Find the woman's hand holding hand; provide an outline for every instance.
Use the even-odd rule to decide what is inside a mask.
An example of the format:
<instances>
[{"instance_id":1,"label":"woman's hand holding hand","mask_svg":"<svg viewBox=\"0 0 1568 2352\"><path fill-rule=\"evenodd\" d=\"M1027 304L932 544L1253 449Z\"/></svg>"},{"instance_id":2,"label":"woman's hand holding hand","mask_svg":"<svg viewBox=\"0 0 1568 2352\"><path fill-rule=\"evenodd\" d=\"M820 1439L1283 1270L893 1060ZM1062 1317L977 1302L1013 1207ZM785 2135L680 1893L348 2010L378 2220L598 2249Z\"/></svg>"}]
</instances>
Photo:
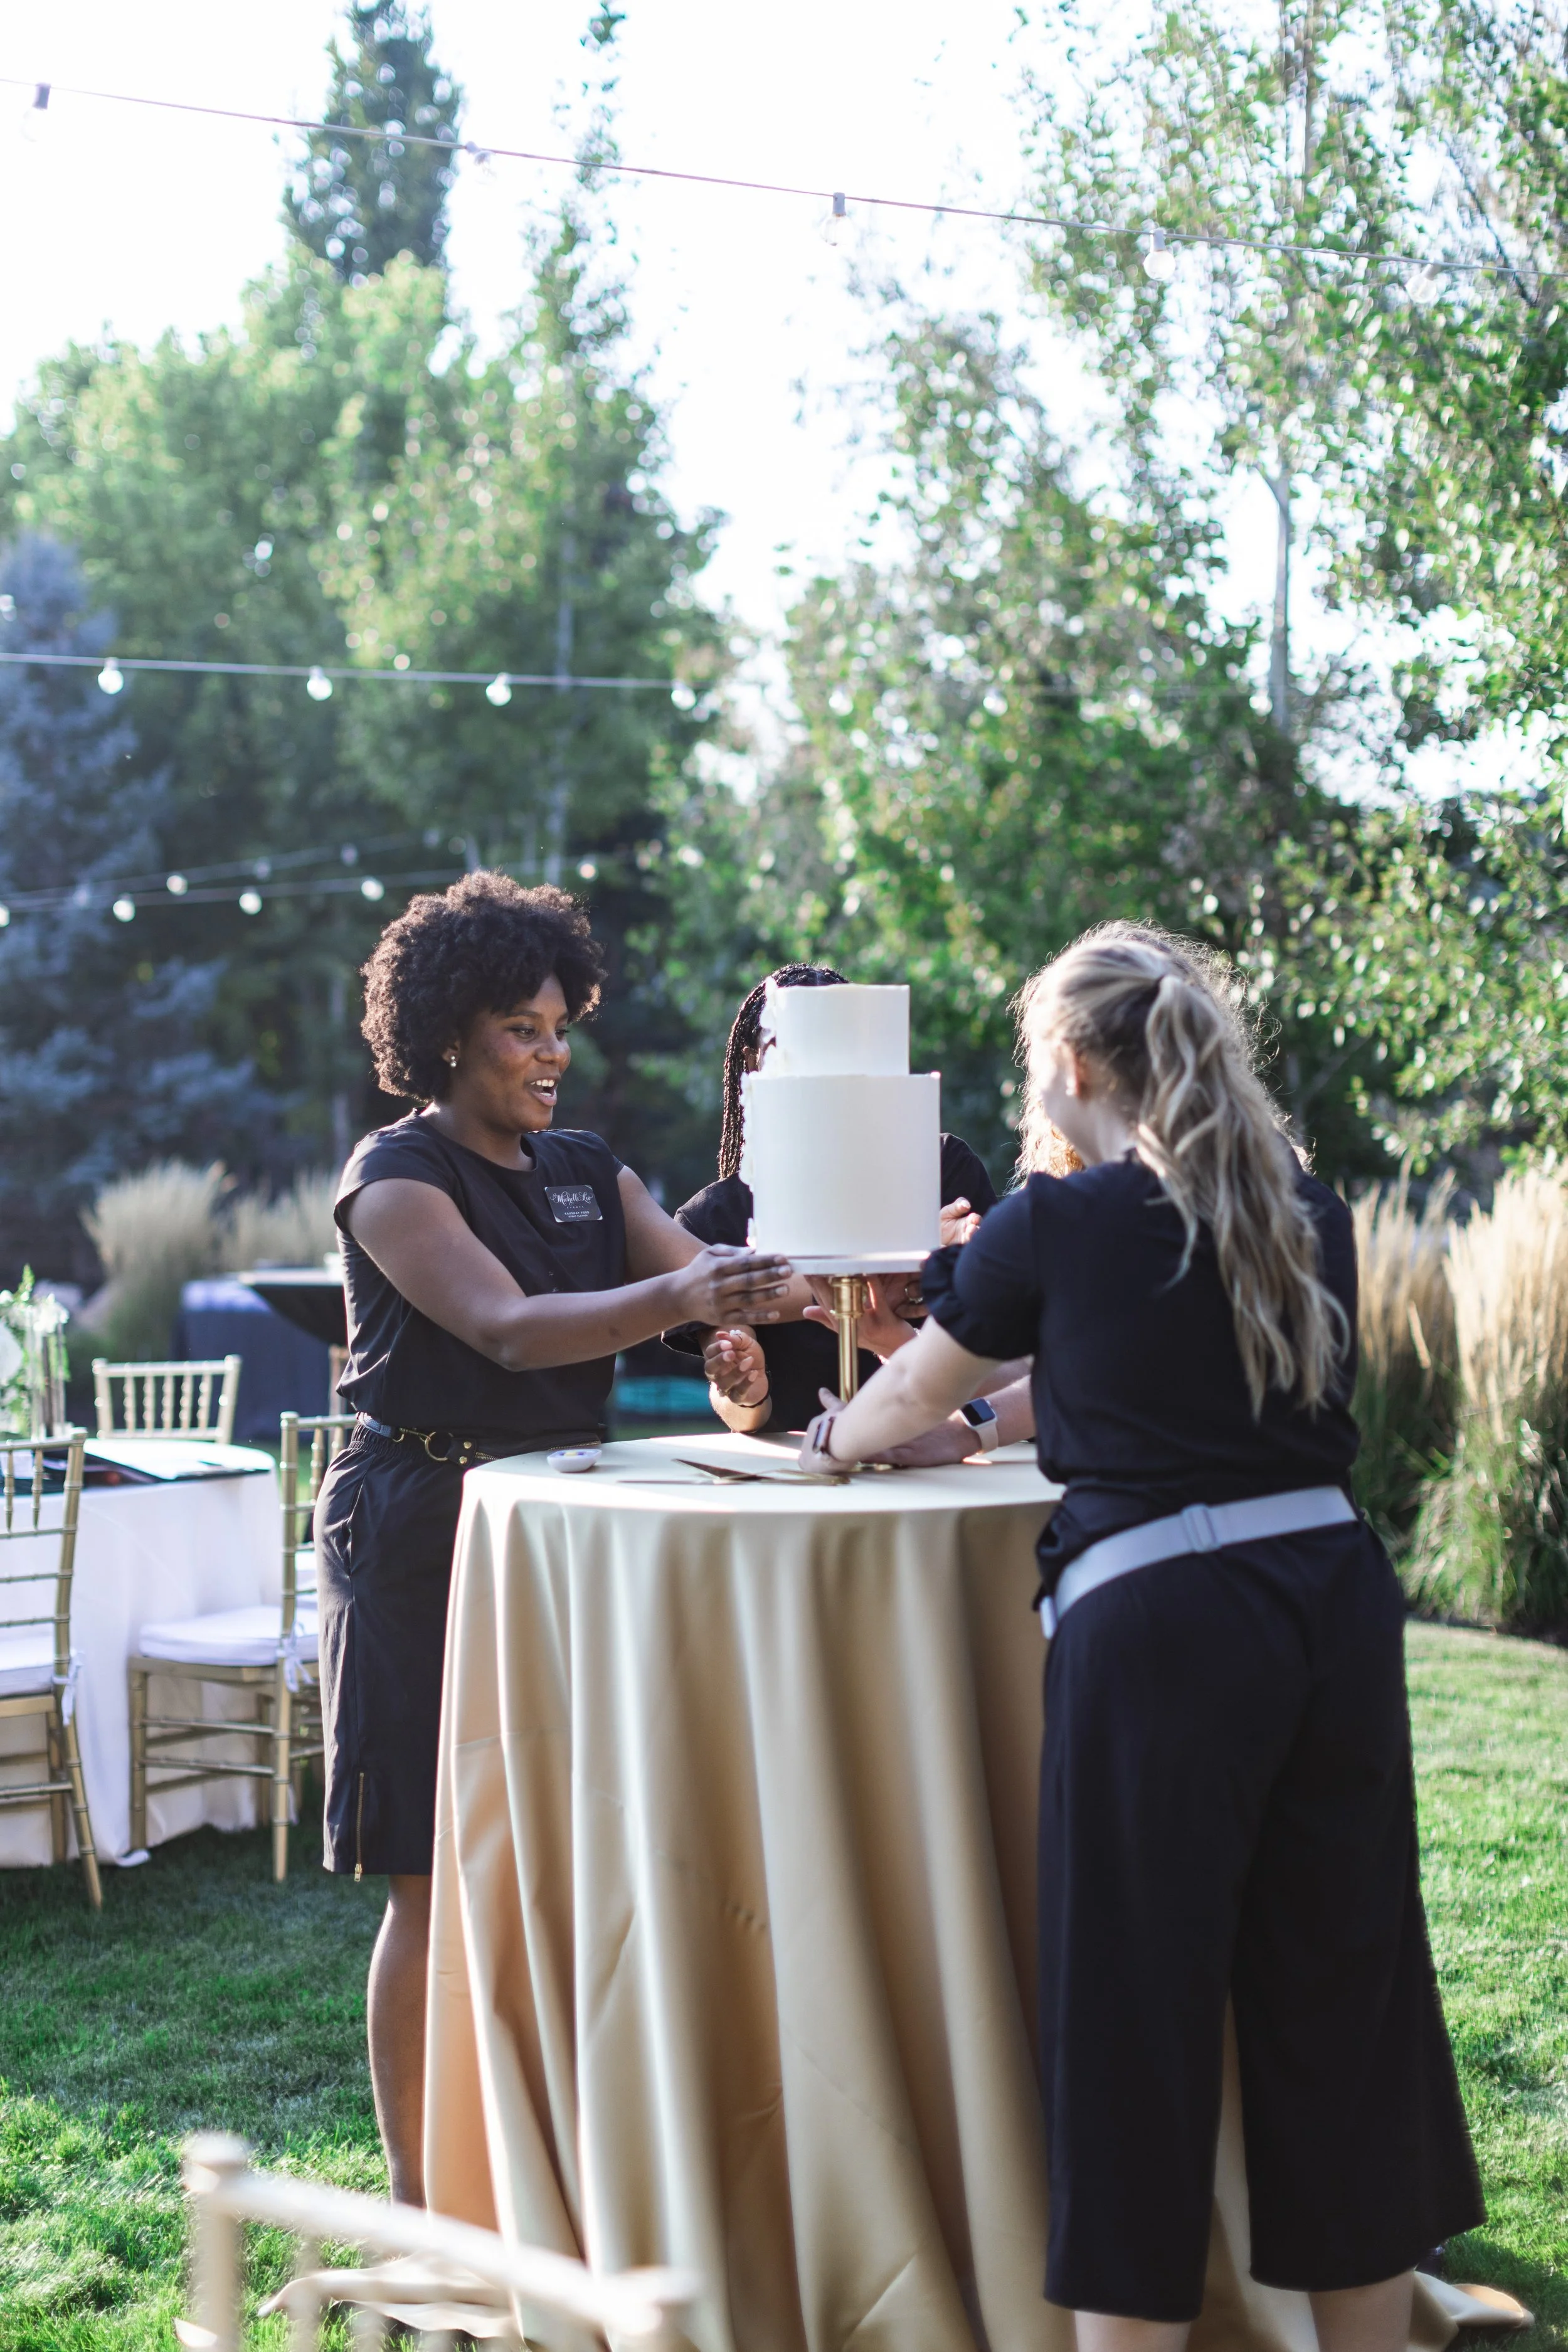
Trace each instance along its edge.
<instances>
[{"instance_id":1,"label":"woman's hand holding hand","mask_svg":"<svg viewBox=\"0 0 1568 2352\"><path fill-rule=\"evenodd\" d=\"M704 1350L703 1368L707 1379L722 1398L747 1408L760 1404L769 1391L769 1374L762 1349L752 1330L743 1326L711 1332Z\"/></svg>"},{"instance_id":2,"label":"woman's hand holding hand","mask_svg":"<svg viewBox=\"0 0 1568 2352\"><path fill-rule=\"evenodd\" d=\"M941 1207L939 1227L941 1246L966 1244L978 1229L981 1220L979 1213L973 1212L968 1200L961 1196Z\"/></svg>"},{"instance_id":3,"label":"woman's hand holding hand","mask_svg":"<svg viewBox=\"0 0 1568 2352\"><path fill-rule=\"evenodd\" d=\"M738 1247L710 1244L669 1277L676 1303L670 1322L691 1322L721 1328L737 1323L770 1323L779 1319L778 1301L786 1292L792 1269L787 1259L777 1256L763 1256Z\"/></svg>"},{"instance_id":4,"label":"woman's hand holding hand","mask_svg":"<svg viewBox=\"0 0 1568 2352\"><path fill-rule=\"evenodd\" d=\"M918 1277L911 1274L870 1278L868 1285L870 1303L868 1312L858 1319L858 1344L885 1359L914 1338L907 1315L922 1311L922 1304ZM805 1309L802 1319L815 1321L837 1331L837 1321L831 1310L831 1276L807 1276L816 1304Z\"/></svg>"}]
</instances>

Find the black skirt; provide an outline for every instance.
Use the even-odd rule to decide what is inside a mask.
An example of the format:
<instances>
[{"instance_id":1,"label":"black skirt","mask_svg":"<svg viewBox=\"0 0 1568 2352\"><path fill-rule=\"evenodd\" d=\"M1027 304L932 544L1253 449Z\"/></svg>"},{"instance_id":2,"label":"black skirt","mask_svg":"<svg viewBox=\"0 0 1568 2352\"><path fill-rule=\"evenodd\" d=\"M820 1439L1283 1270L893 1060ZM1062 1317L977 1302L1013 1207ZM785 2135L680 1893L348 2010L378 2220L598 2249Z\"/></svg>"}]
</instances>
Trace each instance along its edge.
<instances>
[{"instance_id":1,"label":"black skirt","mask_svg":"<svg viewBox=\"0 0 1568 2352\"><path fill-rule=\"evenodd\" d=\"M1040 2007L1051 2206L1047 2296L1068 2307L1173 2323L1198 2315L1212 2213L1226 2000L1233 2004L1239 2055L1254 2275L1263 2284L1311 2291L1364 2286L1398 2275L1432 2246L1480 2222L1485 2214L1431 1961L1419 1886L1413 1774L1404 1679L1402 1594L1383 1549L1361 1524L1180 1559L1129 1575L1085 1597L1065 1617L1048 1653L1040 1817Z\"/></svg>"},{"instance_id":2,"label":"black skirt","mask_svg":"<svg viewBox=\"0 0 1568 2352\"><path fill-rule=\"evenodd\" d=\"M360 1428L329 1466L315 1509L325 1771L324 1864L330 1872L426 1874L432 1870L437 1773L447 1606L464 1473L455 1465L436 1462L418 1444L381 1438Z\"/></svg>"}]
</instances>

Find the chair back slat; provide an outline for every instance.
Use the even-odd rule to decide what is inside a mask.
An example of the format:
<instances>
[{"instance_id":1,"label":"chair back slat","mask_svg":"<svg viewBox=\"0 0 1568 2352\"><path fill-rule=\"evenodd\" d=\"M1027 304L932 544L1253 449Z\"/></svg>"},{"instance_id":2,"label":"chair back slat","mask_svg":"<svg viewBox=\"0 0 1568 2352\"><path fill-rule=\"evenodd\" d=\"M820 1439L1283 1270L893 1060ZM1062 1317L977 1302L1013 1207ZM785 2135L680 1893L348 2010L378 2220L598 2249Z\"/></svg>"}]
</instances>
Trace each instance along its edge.
<instances>
[{"instance_id":1,"label":"chair back slat","mask_svg":"<svg viewBox=\"0 0 1568 2352\"><path fill-rule=\"evenodd\" d=\"M314 1554L311 1540L311 1515L327 1466L341 1449L358 1417L353 1413L304 1416L287 1412L280 1416L279 1480L282 1529L282 1634L286 1640L292 1633L300 1599L315 1592ZM302 1468L300 1444L301 1432L310 1439L310 1449ZM310 1576L309 1584L302 1581L302 1570Z\"/></svg>"},{"instance_id":2,"label":"chair back slat","mask_svg":"<svg viewBox=\"0 0 1568 2352\"><path fill-rule=\"evenodd\" d=\"M0 1626L7 1630L51 1623L53 1627L56 1678L68 1675L70 1601L84 1469L85 1432L72 1427L53 1442L0 1441L5 1510L0 1542L58 1538L55 1567L0 1572L0 1588L20 1585L51 1587L50 1606L32 1615L12 1614L8 1608L0 1607ZM42 1506L45 1490L45 1452L58 1452L63 1444L67 1456L60 1523L57 1528L43 1524ZM27 1456L26 1476L29 1494L25 1515L18 1525L16 1463L20 1454Z\"/></svg>"},{"instance_id":3,"label":"chair back slat","mask_svg":"<svg viewBox=\"0 0 1568 2352\"><path fill-rule=\"evenodd\" d=\"M187 1439L202 1442L231 1443L241 1364L239 1355L218 1360L133 1363L94 1360L93 1370L98 1436L106 1438L120 1434Z\"/></svg>"}]
</instances>

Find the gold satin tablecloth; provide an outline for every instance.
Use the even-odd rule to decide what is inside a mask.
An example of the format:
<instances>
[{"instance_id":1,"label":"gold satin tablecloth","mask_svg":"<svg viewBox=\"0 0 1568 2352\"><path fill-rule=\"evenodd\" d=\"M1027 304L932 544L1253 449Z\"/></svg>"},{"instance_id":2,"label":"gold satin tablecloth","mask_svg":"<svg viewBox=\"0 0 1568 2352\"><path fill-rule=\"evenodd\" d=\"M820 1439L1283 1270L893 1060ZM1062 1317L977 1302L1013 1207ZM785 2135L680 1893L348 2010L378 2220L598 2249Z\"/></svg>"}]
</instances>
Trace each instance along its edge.
<instances>
[{"instance_id":1,"label":"gold satin tablecloth","mask_svg":"<svg viewBox=\"0 0 1568 2352\"><path fill-rule=\"evenodd\" d=\"M704 2352L1072 2352L1070 2318L1043 2302L1047 2187L1035 2059L1035 1843L1044 1646L1033 1614L1034 1546L1055 1494L1027 1460L857 1476L849 1485L709 1484L679 1456L757 1460L753 1440L614 1444L593 1474L566 1477L533 1455L469 1472L457 1547L441 1739L426 2093L426 2190L435 2209L616 2269L664 2262L701 2272L710 2289L686 2325ZM1228 2081L1201 2352L1314 2352L1307 2300L1250 2283L1237 2099ZM1455 2332L1433 2296L1418 2289L1415 2342L1436 2348Z\"/></svg>"}]
</instances>

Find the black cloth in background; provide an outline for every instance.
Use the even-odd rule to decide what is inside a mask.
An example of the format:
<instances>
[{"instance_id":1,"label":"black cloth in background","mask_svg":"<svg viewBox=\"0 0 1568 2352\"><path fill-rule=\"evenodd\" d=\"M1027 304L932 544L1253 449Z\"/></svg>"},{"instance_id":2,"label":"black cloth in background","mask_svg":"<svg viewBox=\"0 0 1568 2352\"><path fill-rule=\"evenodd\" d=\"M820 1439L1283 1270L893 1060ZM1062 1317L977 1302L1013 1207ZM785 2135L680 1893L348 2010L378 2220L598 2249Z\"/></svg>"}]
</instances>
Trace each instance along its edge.
<instances>
[{"instance_id":1,"label":"black cloth in background","mask_svg":"<svg viewBox=\"0 0 1568 2352\"><path fill-rule=\"evenodd\" d=\"M768 1367L772 1412L763 1428L778 1431L803 1429L821 1409L819 1390L837 1391L837 1337L826 1327L805 1322L792 1322L756 1329ZM690 1198L675 1213L676 1222L705 1244L745 1244L752 1210L752 1192L738 1175L716 1181ZM962 1137L942 1136L941 1179L942 1205L963 1197L983 1216L995 1205L997 1195L985 1164ZM684 1326L665 1334L667 1346L700 1359L705 1335L697 1326ZM860 1350L860 1378L863 1384L878 1370L879 1359L869 1351Z\"/></svg>"},{"instance_id":2,"label":"black cloth in background","mask_svg":"<svg viewBox=\"0 0 1568 2352\"><path fill-rule=\"evenodd\" d=\"M1253 1420L1229 1300L1219 1277L1211 1235L1202 1231L1186 1273L1180 1272L1185 1237L1181 1217L1143 1162L1125 1158L1058 1179L1038 1174L994 1211L969 1245L928 1259L921 1279L930 1312L966 1349L999 1360L1031 1354L1038 1458L1044 1474L1069 1489L1042 1538L1040 1559L1049 1587L1076 1552L1116 1529L1183 1508L1315 1485L1349 1486L1360 1438L1348 1407L1355 1376L1356 1270L1351 1213L1338 1195L1303 1171L1297 1178L1321 1237L1322 1277L1345 1314L1350 1341L1330 1399L1310 1417L1276 1389L1268 1393L1260 1420Z\"/></svg>"},{"instance_id":3,"label":"black cloth in background","mask_svg":"<svg viewBox=\"0 0 1568 2352\"><path fill-rule=\"evenodd\" d=\"M415 1114L361 1140L342 1177L334 1212L342 1237L350 1330L349 1362L339 1392L351 1407L393 1426L454 1431L488 1441L498 1450L534 1450L601 1436L615 1369L614 1356L567 1366L509 1372L420 1314L401 1296L349 1231L343 1213L360 1189L384 1178L421 1181L447 1193L474 1233L531 1296L613 1289L626 1281L626 1224L617 1181L620 1164L600 1138L582 1130L531 1134L531 1170L510 1171L443 1136L428 1118Z\"/></svg>"},{"instance_id":4,"label":"black cloth in background","mask_svg":"<svg viewBox=\"0 0 1568 2352\"><path fill-rule=\"evenodd\" d=\"M336 1410L330 1398L330 1354L326 1344L307 1335L274 1310L247 1286L230 1276L189 1281L183 1286L171 1351L175 1360L213 1360L234 1352L242 1358L233 1437L238 1443L277 1444L280 1413L286 1410L310 1415Z\"/></svg>"}]
</instances>

